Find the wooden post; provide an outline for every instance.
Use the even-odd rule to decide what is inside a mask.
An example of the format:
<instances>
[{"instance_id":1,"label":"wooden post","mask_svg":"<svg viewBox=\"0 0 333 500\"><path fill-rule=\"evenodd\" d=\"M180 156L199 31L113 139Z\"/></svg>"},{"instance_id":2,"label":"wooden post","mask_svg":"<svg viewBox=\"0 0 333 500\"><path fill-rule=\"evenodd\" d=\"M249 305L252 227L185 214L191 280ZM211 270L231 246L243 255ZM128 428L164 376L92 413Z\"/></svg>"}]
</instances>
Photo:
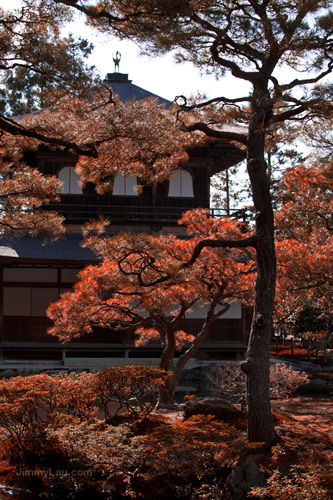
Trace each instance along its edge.
<instances>
[{"instance_id":1,"label":"wooden post","mask_svg":"<svg viewBox=\"0 0 333 500\"><path fill-rule=\"evenodd\" d=\"M293 358L294 354L294 339L292 336L291 341L291 355Z\"/></svg>"},{"instance_id":2,"label":"wooden post","mask_svg":"<svg viewBox=\"0 0 333 500\"><path fill-rule=\"evenodd\" d=\"M0 361L4 360L3 359L3 346L4 326L4 293L3 272L3 268L1 265L0 270L0 346L1 344L0 353Z\"/></svg>"}]
</instances>

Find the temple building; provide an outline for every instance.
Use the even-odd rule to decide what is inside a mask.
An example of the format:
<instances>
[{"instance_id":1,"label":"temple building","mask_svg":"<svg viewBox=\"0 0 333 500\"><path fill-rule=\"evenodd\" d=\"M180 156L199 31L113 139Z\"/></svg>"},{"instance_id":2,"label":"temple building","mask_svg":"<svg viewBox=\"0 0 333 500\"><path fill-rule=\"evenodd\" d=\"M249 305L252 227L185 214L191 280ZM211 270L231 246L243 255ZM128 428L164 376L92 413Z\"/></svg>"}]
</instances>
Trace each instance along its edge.
<instances>
[{"instance_id":1,"label":"temple building","mask_svg":"<svg viewBox=\"0 0 333 500\"><path fill-rule=\"evenodd\" d=\"M64 345L46 333L51 324L45 312L50 303L57 301L62 293L71 289L77 278L77 274L85 265L96 261L96 256L87 249L81 247L81 228L84 223L101 215L111 220L110 231L114 234L120 231L172 232L180 236L185 233L185 229L178 225L177 221L185 210L201 207L210 208L210 177L243 160L245 153L228 141L214 139L202 146L189 151L190 160L176 171L170 181L158 184L156 188L146 186L140 194L133 188L137 183L137 177L116 175L112 193L101 195L96 194L94 186L80 187L75 169L76 158L69 153L42 148L28 155L29 164L36 167L43 173L56 175L63 183L61 203L45 206L44 210L55 210L65 217L66 234L64 238L44 245L42 237L29 237L15 238L6 246L0 247L0 351L3 363L24 360L43 360L66 367L79 367L100 366L124 363L153 363L160 357L161 348L154 344L134 348L132 336L106 330L98 329L92 334ZM211 332L200 350L200 356L215 359L243 353L246 347L245 315L241 304L233 303L225 315L215 322ZM126 74L115 72L107 75L105 82L122 101L152 97L168 105L169 102L133 84ZM204 312L199 308L186 316L184 329L190 333L198 331ZM211 215L220 215L220 211L213 209Z\"/></svg>"}]
</instances>

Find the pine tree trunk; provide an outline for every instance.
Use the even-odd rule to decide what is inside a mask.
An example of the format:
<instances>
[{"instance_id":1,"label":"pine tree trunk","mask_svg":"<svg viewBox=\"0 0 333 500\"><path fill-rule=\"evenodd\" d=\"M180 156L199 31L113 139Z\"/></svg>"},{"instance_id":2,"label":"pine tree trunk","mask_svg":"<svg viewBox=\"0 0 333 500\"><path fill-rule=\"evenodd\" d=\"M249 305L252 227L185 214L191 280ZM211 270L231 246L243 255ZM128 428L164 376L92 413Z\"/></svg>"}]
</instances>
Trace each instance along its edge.
<instances>
[{"instance_id":1,"label":"pine tree trunk","mask_svg":"<svg viewBox=\"0 0 333 500\"><path fill-rule=\"evenodd\" d=\"M265 122L268 118L270 110L269 105L269 97L266 90L256 89L253 96L251 121L249 129L248 143L247 166L252 188L254 205L256 210L257 264L257 276L255 286L255 303L247 354L247 361L241 366L247 377L248 439L253 442L264 442L268 445L272 444L276 439L272 418L269 387L269 371L270 341L273 330L273 317L276 275L276 263L274 239L274 221L267 167L264 157L265 145Z\"/></svg>"}]
</instances>

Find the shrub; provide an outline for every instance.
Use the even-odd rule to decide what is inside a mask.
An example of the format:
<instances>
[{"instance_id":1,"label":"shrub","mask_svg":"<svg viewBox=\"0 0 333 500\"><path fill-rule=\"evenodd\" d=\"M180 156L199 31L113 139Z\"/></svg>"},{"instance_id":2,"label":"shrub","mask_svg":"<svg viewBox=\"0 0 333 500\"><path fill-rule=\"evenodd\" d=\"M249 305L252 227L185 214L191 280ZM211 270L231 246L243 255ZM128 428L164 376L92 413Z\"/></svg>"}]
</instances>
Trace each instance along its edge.
<instances>
[{"instance_id":1,"label":"shrub","mask_svg":"<svg viewBox=\"0 0 333 500\"><path fill-rule=\"evenodd\" d=\"M99 474L108 475L121 472L130 475L144 460L142 456L142 447L132 431L130 424L124 423L114 426L103 423L93 423L83 422L75 426L70 424L56 429L48 429L48 437L52 440L57 440L59 450L68 457L68 462L76 464L80 469L85 470L90 469L95 476Z\"/></svg>"},{"instance_id":2,"label":"shrub","mask_svg":"<svg viewBox=\"0 0 333 500\"><path fill-rule=\"evenodd\" d=\"M0 418L0 425L21 448L26 448L29 439L33 439L33 433L40 435L42 429L51 424L61 423L66 417L75 418L79 421L96 417L96 409L93 404L95 399L91 387L91 375L83 373L81 374L62 374L51 376L44 374L25 377L16 377L6 380L0 380L0 403L1 407Z\"/></svg>"},{"instance_id":3,"label":"shrub","mask_svg":"<svg viewBox=\"0 0 333 500\"><path fill-rule=\"evenodd\" d=\"M136 418L147 416L154 408L156 404L160 386L167 383L171 374L167 371L151 367L141 366L123 366L104 369L97 373L94 382L94 391L98 400L104 411L106 420L110 417L109 405L112 403L117 403L118 407L115 412L116 415L120 409L125 409Z\"/></svg>"},{"instance_id":4,"label":"shrub","mask_svg":"<svg viewBox=\"0 0 333 500\"><path fill-rule=\"evenodd\" d=\"M241 362L235 363L228 363L219 367L214 375L209 375L209 380L215 390L222 396L244 405L245 404L246 382L246 378L241 369ZM289 398L298 388L309 380L306 374L294 370L283 363L277 363L270 368L270 391L272 399L281 398Z\"/></svg>"},{"instance_id":5,"label":"shrub","mask_svg":"<svg viewBox=\"0 0 333 500\"><path fill-rule=\"evenodd\" d=\"M235 363L227 363L217 368L216 372L208 375L207 377L213 388L220 396L245 406L246 382L245 373L241 369L239 361Z\"/></svg>"},{"instance_id":6,"label":"shrub","mask_svg":"<svg viewBox=\"0 0 333 500\"><path fill-rule=\"evenodd\" d=\"M41 374L25 377L16 377L6 380L0 380L0 425L11 439L16 441L21 448L25 448L24 439L32 439L33 433L40 434L41 430L51 425L56 427L75 420L79 422L94 420L97 416L97 398L104 408L105 413L108 417L108 403L116 401L120 407L125 407L134 417L145 416L151 412L155 404L160 385L168 380L170 373L155 368L135 366L128 366L117 368L108 368L96 374L77 373L63 373L56 375Z\"/></svg>"},{"instance_id":7,"label":"shrub","mask_svg":"<svg viewBox=\"0 0 333 500\"><path fill-rule=\"evenodd\" d=\"M225 423L217 421L211 416L198 415L172 425L162 420L156 422L150 416L144 421L150 431L143 435L136 433L137 428L136 421L121 423L115 426L106 423L90 424L86 422L76 425L68 425L53 430L49 429L48 434L51 440L56 440L63 455L68 457L68 463L75 464L80 470L91 470L91 480L95 480L95 491L107 490L113 492L116 498L141 497L149 499L158 497L165 498L206 498L201 496L202 490L220 492L219 485L213 487L216 477L223 483L222 471L228 476L233 462L237 459L246 445L241 443L234 428ZM149 424L150 418L156 424L152 430Z\"/></svg>"},{"instance_id":8,"label":"shrub","mask_svg":"<svg viewBox=\"0 0 333 500\"><path fill-rule=\"evenodd\" d=\"M212 415L195 415L184 421L179 421L175 425L163 428L147 436L144 441L147 463L156 473L165 474L169 477L179 478L183 481L190 481L194 478L216 478L216 469L220 468L220 464L227 467L233 462L240 448L236 452L232 444L237 435L235 428L226 423L215 420Z\"/></svg>"},{"instance_id":9,"label":"shrub","mask_svg":"<svg viewBox=\"0 0 333 500\"><path fill-rule=\"evenodd\" d=\"M286 398L290 397L299 387L309 381L308 375L294 370L289 366L283 363L277 363L270 368L270 387L271 397L274 399Z\"/></svg>"},{"instance_id":10,"label":"shrub","mask_svg":"<svg viewBox=\"0 0 333 500\"><path fill-rule=\"evenodd\" d=\"M330 500L330 495L327 490L323 489L318 478L313 474L303 474L299 475L295 472L288 476L284 476L277 471L275 471L267 482L267 486L262 488L259 487L253 488L250 494L252 497L259 498L266 500L291 500Z\"/></svg>"}]
</instances>

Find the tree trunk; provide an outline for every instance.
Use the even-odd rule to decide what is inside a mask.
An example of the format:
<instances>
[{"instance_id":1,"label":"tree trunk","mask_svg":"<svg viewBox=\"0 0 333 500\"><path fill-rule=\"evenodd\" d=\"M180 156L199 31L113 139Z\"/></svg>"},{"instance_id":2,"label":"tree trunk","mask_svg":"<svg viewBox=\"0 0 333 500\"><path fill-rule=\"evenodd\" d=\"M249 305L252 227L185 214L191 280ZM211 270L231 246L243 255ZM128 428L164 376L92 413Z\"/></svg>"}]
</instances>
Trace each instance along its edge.
<instances>
[{"instance_id":1,"label":"tree trunk","mask_svg":"<svg viewBox=\"0 0 333 500\"><path fill-rule=\"evenodd\" d=\"M218 291L210 305L206 315L205 321L200 331L191 345L178 359L168 386L164 386L160 387L159 396L159 401L157 407L169 407L174 404L174 400L175 392L181 375L186 364L196 353L204 340L207 336L215 320L226 312L229 308L231 304L226 304L225 307L215 314L215 309L219 304L224 292ZM170 328L168 335L168 339L173 338L172 347L167 348L163 351L160 364L160 368L168 370L165 366L169 366L174 354L176 346L174 331Z\"/></svg>"},{"instance_id":2,"label":"tree trunk","mask_svg":"<svg viewBox=\"0 0 333 500\"><path fill-rule=\"evenodd\" d=\"M175 385L172 381L173 377L173 375L169 383L169 384L161 386L160 385L159 392L159 396L157 406L157 408L169 408L175 406L174 396L177 383Z\"/></svg>"},{"instance_id":3,"label":"tree trunk","mask_svg":"<svg viewBox=\"0 0 333 500\"><path fill-rule=\"evenodd\" d=\"M276 263L274 239L274 221L267 167L264 157L265 147L265 123L270 113L269 96L265 87L255 89L252 102L252 114L249 128L247 162L247 166L252 188L254 205L256 210L257 266L257 276L255 286L255 302L247 355L247 359L241 367L247 376L248 439L253 442L264 442L269 446L276 440L271 411L269 384L269 371L270 341L273 329L273 317L276 275Z\"/></svg>"},{"instance_id":4,"label":"tree trunk","mask_svg":"<svg viewBox=\"0 0 333 500\"><path fill-rule=\"evenodd\" d=\"M159 368L165 370L170 371L170 364L173 358L176 348L176 341L174 333L171 325L169 325L166 334L166 345L162 353ZM159 391L159 397L157 405L157 408L162 408L169 407L174 405L174 398L175 386L172 385L173 375L170 380L169 384L164 384L160 386Z\"/></svg>"}]
</instances>

